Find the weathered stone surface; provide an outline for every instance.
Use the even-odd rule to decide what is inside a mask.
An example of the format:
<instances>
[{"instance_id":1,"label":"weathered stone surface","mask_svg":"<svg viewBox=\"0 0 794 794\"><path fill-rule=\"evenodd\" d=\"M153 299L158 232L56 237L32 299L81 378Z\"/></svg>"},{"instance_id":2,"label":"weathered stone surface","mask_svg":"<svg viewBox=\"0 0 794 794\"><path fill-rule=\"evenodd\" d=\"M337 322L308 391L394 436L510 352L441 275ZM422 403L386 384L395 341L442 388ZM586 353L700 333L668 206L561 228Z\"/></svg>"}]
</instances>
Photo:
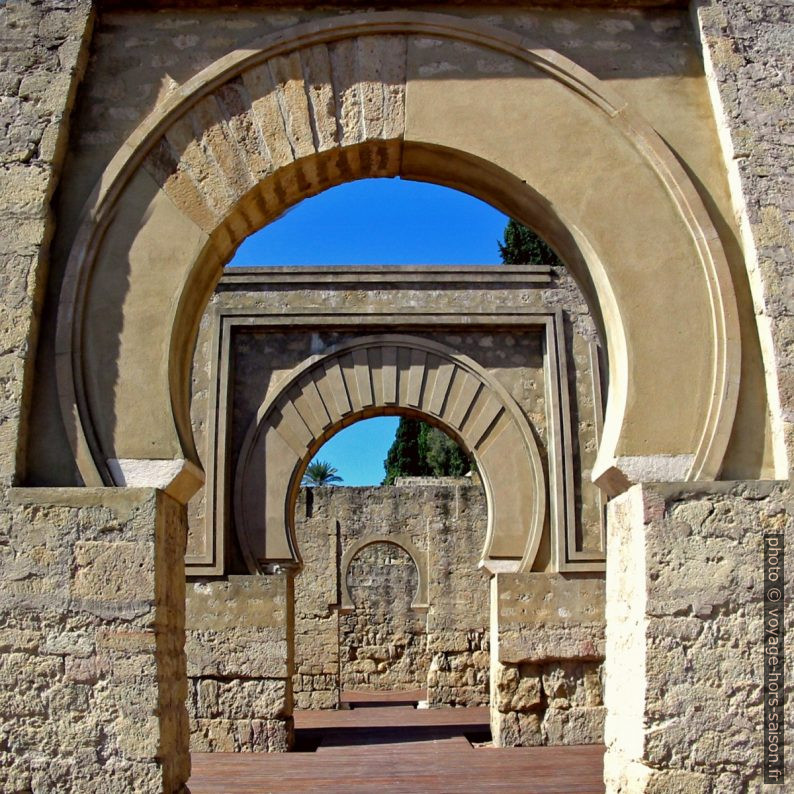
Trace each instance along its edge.
<instances>
[{"instance_id":1,"label":"weathered stone surface","mask_svg":"<svg viewBox=\"0 0 794 794\"><path fill-rule=\"evenodd\" d=\"M30 395L22 393L26 374L33 371L37 332L54 224L49 205L57 185L66 151L69 118L86 61L92 25L91 3L87 0L39 1L11 0L0 7L0 28L3 32L0 48L0 99L0 170L3 187L0 202L0 290L4 296L0 310L0 382L0 482L10 486L24 468L23 455L27 438L24 424Z\"/></svg>"},{"instance_id":2,"label":"weathered stone surface","mask_svg":"<svg viewBox=\"0 0 794 794\"><path fill-rule=\"evenodd\" d=\"M353 558L343 575L354 606L351 613L339 616L339 652L341 659L341 688L346 689L374 688L379 689L413 689L424 686L428 668L426 619L424 614L413 611L410 607L418 586L417 565L408 552L392 543L379 542L362 548Z\"/></svg>"},{"instance_id":3,"label":"weathered stone surface","mask_svg":"<svg viewBox=\"0 0 794 794\"><path fill-rule=\"evenodd\" d=\"M599 744L604 740L604 725L606 710L602 707L594 708L574 707L569 709L549 709L546 713L542 728L546 744L555 746L562 745Z\"/></svg>"},{"instance_id":4,"label":"weathered stone surface","mask_svg":"<svg viewBox=\"0 0 794 794\"><path fill-rule=\"evenodd\" d=\"M770 394L771 421L777 461L775 471L779 477L791 476L794 459L794 351L794 227L790 203L793 157L791 144L783 137L790 124L790 109L794 80L790 64L792 19L789 6L772 0L710 0L697 5L697 19L710 89L740 229Z\"/></svg>"},{"instance_id":5,"label":"weathered stone surface","mask_svg":"<svg viewBox=\"0 0 794 794\"><path fill-rule=\"evenodd\" d=\"M601 743L603 739L605 711L602 704L601 662L585 662L559 661L550 663L495 664L491 722L494 741L498 746L562 745Z\"/></svg>"},{"instance_id":6,"label":"weathered stone surface","mask_svg":"<svg viewBox=\"0 0 794 794\"><path fill-rule=\"evenodd\" d=\"M292 742L292 720L276 719L272 720L250 719L235 720L215 719L208 720L200 719L191 721L191 748L193 752L285 752L290 749Z\"/></svg>"},{"instance_id":7,"label":"weathered stone surface","mask_svg":"<svg viewBox=\"0 0 794 794\"><path fill-rule=\"evenodd\" d=\"M410 380L418 392L411 399L451 429L465 417L456 415L455 383L447 364L465 367L458 354L471 358L487 371L485 387L473 411L462 440L481 452L482 473L492 485L493 530L487 554L512 557L524 554L528 527L534 539L542 534L542 523L531 507L538 504L530 471L540 475L540 465L529 465L525 448L508 443L513 431L502 413L490 434L487 429L501 403L495 395L503 386L524 412L534 430L518 430L549 462L547 502L556 504L551 542L541 544L533 566L537 571L556 566L597 570L603 555L603 495L589 479L597 448L595 440L602 413L597 388L600 355L594 325L574 280L561 268L527 267L460 269L425 274L421 268L326 271L322 268L228 271L217 287L202 320L193 364L192 421L201 455L217 467L213 485L192 500L188 566L202 575L219 574L218 549L230 541L220 504L230 498L226 474L242 453L252 464L236 472L243 480L241 506L232 519L249 569L256 569L256 561L292 555L281 513L292 510L286 482L293 474L305 444L330 432L326 424L344 423L349 399L354 412L390 410L389 394L398 384L402 408L412 410L407 385ZM402 340L397 365L401 372L416 357L413 375L397 377L387 355L390 342L380 334L354 356L332 349L361 338L359 325L350 326L350 316L360 311L388 315L383 319ZM410 314L388 314L395 303L410 305L413 311L460 316L473 307L486 313L481 330L413 327ZM555 400L548 389L573 406L569 423L576 439L566 456L553 454L548 445L566 436L553 410ZM344 328L282 324L282 314L301 316L337 315ZM542 350L556 339L569 363L564 372L554 372ZM240 449L260 405L265 412L251 457ZM570 506L562 497L563 459L570 461L577 498ZM325 350L330 359L314 364L312 378L289 378L290 371ZM258 473L260 453L269 459L264 486ZM285 405L275 414L265 408L280 393ZM524 316L527 322L505 329L500 316L512 314L511 325ZM253 516L266 515L266 533L258 532ZM232 553L231 570L242 571L238 555ZM229 436L230 446L215 443L220 435ZM436 289L435 278L444 278L447 289ZM403 333L418 340L414 351ZM233 324L234 334L219 331ZM230 405L215 413L210 406Z\"/></svg>"},{"instance_id":8,"label":"weathered stone surface","mask_svg":"<svg viewBox=\"0 0 794 794\"><path fill-rule=\"evenodd\" d=\"M0 786L11 791L158 790L164 771L151 762L155 677L171 677L172 687L160 686L159 718L178 722L184 692L177 587L167 575L170 598L130 598L134 584L150 586L144 574L123 581L103 582L102 571L115 578L122 558L145 565L170 553L168 570L178 569L178 544L150 555L151 517L132 516L108 496L105 505L70 498L70 505L6 505L3 495L0 540L2 723ZM753 355L743 360L741 389L756 406L734 430L752 443L733 441L733 463L750 477L770 472L764 419L769 415L779 476L794 459L791 295L792 253L787 185L792 160L785 135L791 88L789 7L773 0L709 0L695 7L720 124L747 264L733 242L733 222L721 196L722 164L715 166L711 108L703 101L702 76L683 11L581 10L538 8L444 9L519 32L531 44L556 49L605 78L649 118L698 182L726 243L739 299L748 272L766 372L769 406L765 405ZM643 675L622 670L620 707L613 713L637 729L643 747L610 766L613 783L637 790L738 791L758 784L758 663L750 641L757 636L757 575L747 554L757 555L757 530L791 525L783 510L771 511L768 496L683 497L662 519L640 520L651 540L637 557L659 577L633 581L629 569L616 575L624 592L647 599L623 615L625 632L613 640L620 655L643 654ZM69 113L88 50L91 6L83 0L11 0L0 7L0 111L5 122L0 147L3 181L0 257L3 305L0 309L0 480L6 484L23 479L24 417L30 407L29 382L53 223L49 208L66 147ZM104 13L92 50L95 60L76 121L67 181L58 207L59 244L53 270L56 282L72 244L78 211L105 165L145 115L203 67L259 37L334 10L195 12L183 7L159 13ZM273 95L286 102L270 118L284 128L284 158L369 134L401 137L404 72L399 36L378 51L362 41L332 56L323 44L301 60L306 98L300 94L294 62L273 77ZM259 142L256 119L235 106L246 86L239 83L217 92L218 112L203 102L190 117L211 169L199 158L190 161L207 186L202 194L189 174L172 186L174 201L193 208L199 226L214 224L230 184L237 190L269 173L271 163ZM595 663L604 651L597 632L556 625L542 641L516 641L505 666L529 658L555 664L555 648L565 648L560 668L539 674L541 686L572 705L582 694L570 684L568 664ZM32 482L79 482L55 404L51 351L43 356L35 392L42 408L30 443L39 455ZM489 642L478 633L466 645L454 632L439 639L433 662L437 678L457 687L478 673ZM231 720L219 734L218 747L286 746L287 722ZM546 733L564 738L570 723L595 717L596 687L583 664L585 706L559 707ZM543 739L542 723L535 712L499 715L518 740ZM468 91L496 80L507 59L487 56L472 66L476 81L454 80ZM261 626L240 642L231 663L242 669L265 635L279 643L279 626ZM217 659L228 626L219 621L207 633L206 669L220 669ZM289 175L290 201L303 195L295 185L306 176L314 187L323 181L309 169ZM146 164L157 181L172 177L166 154ZM681 283L654 284L662 311ZM451 64L423 62L423 81L437 79ZM742 324L742 349L754 351L753 316ZM96 719L97 704L114 716L109 735ZM233 218L234 235L252 230L251 219ZM111 386L140 387L133 377L119 383L102 364ZM642 245L625 260L641 274ZM361 175L367 170L340 160L340 170ZM595 442L584 451L583 470L591 465ZM106 545L119 541L123 556L106 553ZM165 361L144 345L139 356ZM666 361L649 362L664 374Z\"/></svg>"},{"instance_id":9,"label":"weathered stone surface","mask_svg":"<svg viewBox=\"0 0 794 794\"><path fill-rule=\"evenodd\" d=\"M191 712L199 719L208 719L223 717L234 720L249 719L263 719L283 717L287 699L286 683L284 679L233 679L228 681L213 679L199 679L193 678L191 682L189 703Z\"/></svg>"},{"instance_id":10,"label":"weathered stone surface","mask_svg":"<svg viewBox=\"0 0 794 794\"><path fill-rule=\"evenodd\" d=\"M491 667L495 688L492 698L491 723L495 743L500 746L597 743L603 740L604 712L602 690L602 665L605 651L604 630L604 582L599 576L585 574L567 575L530 573L526 574L497 574L492 581L492 635Z\"/></svg>"},{"instance_id":11,"label":"weathered stone surface","mask_svg":"<svg viewBox=\"0 0 794 794\"><path fill-rule=\"evenodd\" d=\"M291 651L292 635L292 587L286 575L267 576L231 576L226 580L189 582L187 588L186 615L186 651L189 688L190 739L192 751L287 751L292 741Z\"/></svg>"},{"instance_id":12,"label":"weathered stone surface","mask_svg":"<svg viewBox=\"0 0 794 794\"><path fill-rule=\"evenodd\" d=\"M668 790L697 791L754 790L762 784L763 664L763 534L783 534L788 551L794 526L789 487L782 483L702 483L695 485L651 485L633 488L610 506L609 565L607 575L607 645L605 691L608 789L644 792ZM794 576L788 566L783 589L790 589ZM792 612L785 614L786 632L791 631ZM792 697L790 679L786 686L787 698Z\"/></svg>"},{"instance_id":13,"label":"weathered stone surface","mask_svg":"<svg viewBox=\"0 0 794 794\"><path fill-rule=\"evenodd\" d=\"M301 492L296 508L296 534L304 566L295 583L296 627L294 693L298 708L327 708L337 704L339 689L427 689L430 705L485 705L488 701L488 656L487 649L488 583L476 564L484 540L486 521L484 494L467 479L451 484L445 477L430 485L407 484L399 487L367 488L319 488ZM345 551L368 536L408 538L418 550L429 555L429 562L414 561L402 547L382 542L365 547L354 556L345 572L338 568ZM411 609L418 587L417 563L429 565L429 610ZM349 614L338 614L337 593L343 576L354 605Z\"/></svg>"},{"instance_id":14,"label":"weathered stone surface","mask_svg":"<svg viewBox=\"0 0 794 794\"><path fill-rule=\"evenodd\" d=\"M178 790L189 775L183 619L184 589L183 556L186 518L184 508L160 492L128 489L18 489L4 493L0 571L0 726L0 787L5 791L145 791Z\"/></svg>"},{"instance_id":15,"label":"weathered stone surface","mask_svg":"<svg viewBox=\"0 0 794 794\"><path fill-rule=\"evenodd\" d=\"M499 629L499 661L517 663L527 659L542 661L546 659L604 659L604 580L600 575L517 574L500 574L495 577L495 600Z\"/></svg>"}]
</instances>

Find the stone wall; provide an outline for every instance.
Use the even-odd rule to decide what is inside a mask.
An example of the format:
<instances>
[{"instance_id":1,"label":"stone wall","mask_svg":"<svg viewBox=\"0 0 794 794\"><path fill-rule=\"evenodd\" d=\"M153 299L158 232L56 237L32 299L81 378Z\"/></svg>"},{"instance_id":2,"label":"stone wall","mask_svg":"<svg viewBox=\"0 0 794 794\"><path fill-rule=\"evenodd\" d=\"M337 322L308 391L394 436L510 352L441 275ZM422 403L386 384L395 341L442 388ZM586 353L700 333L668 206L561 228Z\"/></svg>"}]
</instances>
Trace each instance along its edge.
<instances>
[{"instance_id":1,"label":"stone wall","mask_svg":"<svg viewBox=\"0 0 794 794\"><path fill-rule=\"evenodd\" d=\"M185 508L161 492L139 489L14 489L3 507L0 541L0 787L5 792L79 792L180 791L189 774L183 617L185 525Z\"/></svg>"},{"instance_id":2,"label":"stone wall","mask_svg":"<svg viewBox=\"0 0 794 794\"><path fill-rule=\"evenodd\" d=\"M783 534L789 555L794 525L790 491L781 483L703 483L636 486L610 504L607 586L607 655L605 689L607 753L605 771L608 790L635 793L671 791L725 792L756 791L763 787L764 576L763 569L763 537L765 533ZM789 564L782 590L791 592L794 576ZM794 613L786 611L785 630L791 636ZM790 672L786 684L786 697L791 703L792 687Z\"/></svg>"},{"instance_id":3,"label":"stone wall","mask_svg":"<svg viewBox=\"0 0 794 794\"><path fill-rule=\"evenodd\" d=\"M304 568L295 580L296 635L294 691L297 708L328 708L337 705L339 687L364 690L427 688L430 705L485 705L488 701L488 585L486 575L476 568L485 538L487 515L483 490L467 481L450 486L442 480L430 485L408 485L374 488L303 488L296 507L296 536ZM411 543L422 557L414 561L398 546L381 542L365 547L353 557L346 571L341 571L344 553L368 537ZM416 609L418 565L425 565L428 575L428 604ZM349 609L339 610L342 579L346 579L352 602ZM391 585L394 597L387 606L381 594ZM385 564L387 557L406 564Z\"/></svg>"},{"instance_id":4,"label":"stone wall","mask_svg":"<svg viewBox=\"0 0 794 794\"><path fill-rule=\"evenodd\" d=\"M188 585L187 644L192 746L194 750L283 750L289 746L293 697L295 708L337 708L340 689L394 690L426 687L430 707L491 705L494 740L500 746L595 743L603 740L602 664L604 657L604 583L602 574L498 574L490 580L477 566L488 520L483 488L470 483L447 485L437 483L374 488L333 487L301 489L296 508L296 539L304 567L294 579L294 659L287 576L229 576L228 580L196 581ZM419 581L420 566L427 570L426 604ZM412 547L413 560L404 549Z\"/></svg>"},{"instance_id":5,"label":"stone wall","mask_svg":"<svg viewBox=\"0 0 794 794\"><path fill-rule=\"evenodd\" d=\"M361 549L351 560L346 573L346 583L353 605L352 610L339 616L340 683L342 690L407 690L425 687L429 664L427 652L427 623L425 610L418 611L411 608L419 583L416 563L408 552L393 543L377 542Z\"/></svg>"},{"instance_id":6,"label":"stone wall","mask_svg":"<svg viewBox=\"0 0 794 794\"><path fill-rule=\"evenodd\" d=\"M255 271L230 269L219 283L202 319L193 361L192 421L199 453L208 473L208 486L191 500L189 513L188 568L199 576L247 572L256 552L243 561L241 545L253 544L244 522L236 526L241 514L258 515L263 508L253 505L257 494L278 505L270 530L283 536L264 539L289 557L283 534L281 479L293 472L292 461L279 454L263 486L255 465L237 497L245 509L226 511L244 442L264 397L269 400L285 387L294 369L321 352L362 339L357 312L368 314L371 333L407 335L429 345L440 344L482 366L495 386L504 387L528 418L545 469L550 518L547 532L534 562L535 570L560 567L603 568L604 543L604 495L591 481L602 420L600 354L595 327L582 296L570 274L561 268L484 267L476 270L447 269L448 288L440 291L423 268L370 269L367 273L334 271L332 279L320 267L307 276L303 269L260 268ZM508 490L510 516L502 522L496 509L496 545L502 544L502 527L528 526L533 520L531 506L538 503L524 477L517 479ZM394 305L406 305L440 318L437 327L416 324L411 314L391 315ZM377 401L383 371L381 353L373 348L366 356ZM516 445L495 457L505 466L523 447ZM478 323L450 324L446 318L461 318L475 311ZM491 472L492 487L498 491L510 477ZM343 355L339 363L345 378L351 378L351 358ZM518 541L509 555L503 546L499 556L521 556L525 547ZM258 437L265 446L273 422L267 419ZM407 384L406 347L398 364ZM429 366L423 382L432 383L433 356ZM377 405L372 412L393 411L392 406ZM441 421L454 430L451 418L442 413ZM356 396L357 388L351 380L346 386ZM554 407L564 403L570 409L563 413ZM293 395L299 414L303 400ZM416 406L399 406L410 413ZM313 434L320 434L309 418Z\"/></svg>"},{"instance_id":7,"label":"stone wall","mask_svg":"<svg viewBox=\"0 0 794 794\"><path fill-rule=\"evenodd\" d=\"M452 520L445 520L444 514L435 523L430 559L431 607L428 617L428 652L431 660L427 683L427 699L431 706L483 706L488 704L490 695L489 672L489 586L487 572L476 567L487 524L487 507L482 489L475 477L475 483L469 487L456 489L456 499L448 504L448 515ZM463 543L465 522L467 518L478 531L472 540Z\"/></svg>"},{"instance_id":8,"label":"stone wall","mask_svg":"<svg viewBox=\"0 0 794 794\"><path fill-rule=\"evenodd\" d=\"M0 116L4 120L0 128L0 265L0 351L0 483L21 482L25 466L24 454L27 441L26 416L30 400L29 387L33 372L39 320L49 265L51 240L56 226L50 205L58 183L67 147L70 115L86 63L93 18L90 0L10 0L0 5Z\"/></svg>"},{"instance_id":9,"label":"stone wall","mask_svg":"<svg viewBox=\"0 0 794 794\"><path fill-rule=\"evenodd\" d=\"M605 651L604 628L604 581L601 575L573 574L497 574L492 580L491 666L493 685L491 700L491 724L494 743L499 746L594 744L602 742L605 713L603 702L602 669Z\"/></svg>"},{"instance_id":10,"label":"stone wall","mask_svg":"<svg viewBox=\"0 0 794 794\"><path fill-rule=\"evenodd\" d=\"M287 751L292 743L292 706L290 676L292 668L291 631L293 609L290 577L284 574L265 576L232 576L225 580L189 582L187 587L186 644L191 751L199 752Z\"/></svg>"}]
</instances>

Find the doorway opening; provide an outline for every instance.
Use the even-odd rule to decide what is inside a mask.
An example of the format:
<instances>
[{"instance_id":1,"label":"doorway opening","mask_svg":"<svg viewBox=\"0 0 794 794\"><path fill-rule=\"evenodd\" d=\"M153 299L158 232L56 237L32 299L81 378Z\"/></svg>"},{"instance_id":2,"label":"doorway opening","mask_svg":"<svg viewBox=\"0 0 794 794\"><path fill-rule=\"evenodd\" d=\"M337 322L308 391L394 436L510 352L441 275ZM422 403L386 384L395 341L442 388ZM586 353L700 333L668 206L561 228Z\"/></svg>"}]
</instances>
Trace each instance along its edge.
<instances>
[{"instance_id":1,"label":"doorway opening","mask_svg":"<svg viewBox=\"0 0 794 794\"><path fill-rule=\"evenodd\" d=\"M471 462L463 473L402 477L428 464L416 457L417 453L438 461L438 439L429 451L411 444L412 437L429 434L418 420L400 417L393 443L381 453L382 464L369 485L349 486L342 482L302 486L295 506L295 531L303 565L294 582L295 631L293 688L296 750L305 751L340 743L352 744L395 741L397 727L402 741L452 739L483 742L489 740L489 580L477 565L487 529L487 506L483 486ZM334 439L318 451L314 458L343 473L346 469L338 454L356 457L356 449L343 443L346 431L361 439L370 420L362 420L336 435L335 457L327 451ZM459 455L468 462L468 455L444 432L434 428ZM473 707L465 715L461 707Z\"/></svg>"}]
</instances>

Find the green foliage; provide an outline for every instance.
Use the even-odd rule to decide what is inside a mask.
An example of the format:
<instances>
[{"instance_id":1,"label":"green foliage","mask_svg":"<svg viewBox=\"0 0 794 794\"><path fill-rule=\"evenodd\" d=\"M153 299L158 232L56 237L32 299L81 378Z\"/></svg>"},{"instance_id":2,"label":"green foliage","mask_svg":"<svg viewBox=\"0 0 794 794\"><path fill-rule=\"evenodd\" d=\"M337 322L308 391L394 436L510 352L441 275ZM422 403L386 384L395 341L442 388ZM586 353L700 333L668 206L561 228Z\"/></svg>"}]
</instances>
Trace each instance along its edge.
<instances>
[{"instance_id":1,"label":"green foliage","mask_svg":"<svg viewBox=\"0 0 794 794\"><path fill-rule=\"evenodd\" d=\"M341 477L337 475L337 469L325 461L317 460L313 460L308 466L303 476L301 484L304 486L313 487L324 486L343 481Z\"/></svg>"},{"instance_id":2,"label":"green foliage","mask_svg":"<svg viewBox=\"0 0 794 794\"><path fill-rule=\"evenodd\" d=\"M505 229L503 242L497 242L503 264L510 264L561 265L562 263L552 249L534 232L511 218Z\"/></svg>"},{"instance_id":3,"label":"green foliage","mask_svg":"<svg viewBox=\"0 0 794 794\"><path fill-rule=\"evenodd\" d=\"M471 469L471 465L466 455L454 440L441 430L422 422L422 429L420 433L420 452L426 462L430 476L463 476Z\"/></svg>"},{"instance_id":4,"label":"green foliage","mask_svg":"<svg viewBox=\"0 0 794 794\"><path fill-rule=\"evenodd\" d=\"M460 476L468 472L472 467L471 462L455 441L444 432L420 420L401 417L394 441L387 454L384 464L386 475L383 485L392 485L397 477L410 476Z\"/></svg>"},{"instance_id":5,"label":"green foliage","mask_svg":"<svg viewBox=\"0 0 794 794\"><path fill-rule=\"evenodd\" d=\"M401 417L396 433L394 441L388 451L384 464L386 475L383 484L392 485L396 477L403 476L420 476L419 432L421 423L417 420L408 419Z\"/></svg>"}]
</instances>

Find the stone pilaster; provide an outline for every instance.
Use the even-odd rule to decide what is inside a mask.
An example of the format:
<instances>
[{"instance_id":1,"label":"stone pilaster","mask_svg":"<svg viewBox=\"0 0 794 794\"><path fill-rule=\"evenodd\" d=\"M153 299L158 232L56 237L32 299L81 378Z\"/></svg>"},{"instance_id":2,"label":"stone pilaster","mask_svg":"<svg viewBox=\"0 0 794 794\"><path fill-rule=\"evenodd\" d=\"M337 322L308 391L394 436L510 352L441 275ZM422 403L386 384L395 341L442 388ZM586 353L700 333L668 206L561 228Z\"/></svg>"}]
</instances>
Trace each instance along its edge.
<instances>
[{"instance_id":1,"label":"stone pilaster","mask_svg":"<svg viewBox=\"0 0 794 794\"><path fill-rule=\"evenodd\" d=\"M189 775L184 639L184 552L186 523L184 507L161 492L149 489L14 489L0 512L0 789L7 792L180 792Z\"/></svg>"},{"instance_id":2,"label":"stone pilaster","mask_svg":"<svg viewBox=\"0 0 794 794\"><path fill-rule=\"evenodd\" d=\"M188 582L186 616L186 643L189 689L188 706L190 714L191 749L198 752L285 751L292 746L292 677L294 670L294 629L293 582L291 573L231 576L224 580Z\"/></svg>"},{"instance_id":3,"label":"stone pilaster","mask_svg":"<svg viewBox=\"0 0 794 794\"><path fill-rule=\"evenodd\" d=\"M790 5L776 0L701 0L692 4L701 41L704 63L731 189L735 213L738 220L765 367L777 477L791 476L794 464L794 324L794 223L789 207L791 171L794 166L794 149L785 143L784 132L790 125L790 110L793 76L791 65L792 14Z\"/></svg>"},{"instance_id":4,"label":"stone pilaster","mask_svg":"<svg viewBox=\"0 0 794 794\"><path fill-rule=\"evenodd\" d=\"M793 527L789 487L781 483L724 483L637 485L609 504L607 587L607 641L605 671L606 743L605 775L608 793L635 794L655 792L733 792L759 790L763 783L763 534L785 533L790 547ZM792 621L789 611L786 627L790 633ZM786 590L791 591L791 565ZM791 699L791 675L786 688Z\"/></svg>"},{"instance_id":5,"label":"stone pilaster","mask_svg":"<svg viewBox=\"0 0 794 794\"><path fill-rule=\"evenodd\" d=\"M604 654L604 583L602 574L550 574L542 573L510 574L498 573L491 579L491 724L494 744L501 747L516 746L592 744L602 742L604 717L601 671Z\"/></svg>"},{"instance_id":6,"label":"stone pilaster","mask_svg":"<svg viewBox=\"0 0 794 794\"><path fill-rule=\"evenodd\" d=\"M10 0L0 5L0 115L5 119L0 134L0 177L3 187L0 197L0 289L3 299L0 309L0 483L20 482L24 469L23 453L26 442L26 416L30 400L27 387L33 372L38 331L38 322L49 265L50 243L55 226L50 204L60 176L67 147L69 118L87 60L93 23L92 0Z\"/></svg>"}]
</instances>

